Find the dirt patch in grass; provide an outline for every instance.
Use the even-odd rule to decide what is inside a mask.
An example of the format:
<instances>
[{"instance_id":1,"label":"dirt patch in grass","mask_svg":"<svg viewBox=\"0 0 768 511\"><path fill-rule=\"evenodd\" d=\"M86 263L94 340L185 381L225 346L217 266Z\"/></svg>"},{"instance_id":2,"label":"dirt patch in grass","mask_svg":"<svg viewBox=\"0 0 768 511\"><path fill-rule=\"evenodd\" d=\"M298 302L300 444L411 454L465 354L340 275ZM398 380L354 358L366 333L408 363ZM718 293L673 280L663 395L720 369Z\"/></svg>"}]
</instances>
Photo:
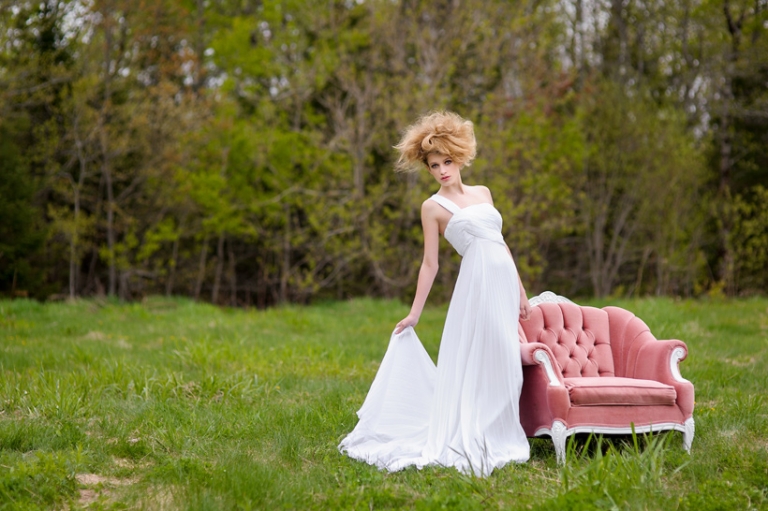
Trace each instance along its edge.
<instances>
[{"instance_id":1,"label":"dirt patch in grass","mask_svg":"<svg viewBox=\"0 0 768 511\"><path fill-rule=\"evenodd\" d=\"M113 498L115 489L119 487L127 486L137 482L137 478L118 478L89 473L75 475L79 484L86 487L79 490L79 494L78 505L85 507L97 501L102 496L110 500Z\"/></svg>"},{"instance_id":2,"label":"dirt patch in grass","mask_svg":"<svg viewBox=\"0 0 768 511\"><path fill-rule=\"evenodd\" d=\"M97 474L76 474L76 480L81 484L87 486L105 485L114 486L120 486L132 484L136 482L136 479L132 478L119 478L106 476L102 476Z\"/></svg>"},{"instance_id":3,"label":"dirt patch in grass","mask_svg":"<svg viewBox=\"0 0 768 511\"><path fill-rule=\"evenodd\" d=\"M706 329L701 326L698 320L692 320L694 321L689 321L682 325L682 329L688 336L692 336L702 338L712 338L712 333Z\"/></svg>"},{"instance_id":4,"label":"dirt patch in grass","mask_svg":"<svg viewBox=\"0 0 768 511\"><path fill-rule=\"evenodd\" d=\"M150 462L145 460L138 461L126 458L122 458L114 457L113 460L116 466L122 469L128 469L132 470L141 469L146 469L154 465Z\"/></svg>"},{"instance_id":5,"label":"dirt patch in grass","mask_svg":"<svg viewBox=\"0 0 768 511\"><path fill-rule=\"evenodd\" d=\"M751 365L755 364L756 360L754 356L747 357L745 355L744 357L732 358L725 358L723 359L725 362L737 367L747 367Z\"/></svg>"},{"instance_id":6,"label":"dirt patch in grass","mask_svg":"<svg viewBox=\"0 0 768 511\"><path fill-rule=\"evenodd\" d=\"M722 430L719 432L722 437L729 438L733 438L737 436L740 432L738 429L725 429L727 430Z\"/></svg>"}]
</instances>

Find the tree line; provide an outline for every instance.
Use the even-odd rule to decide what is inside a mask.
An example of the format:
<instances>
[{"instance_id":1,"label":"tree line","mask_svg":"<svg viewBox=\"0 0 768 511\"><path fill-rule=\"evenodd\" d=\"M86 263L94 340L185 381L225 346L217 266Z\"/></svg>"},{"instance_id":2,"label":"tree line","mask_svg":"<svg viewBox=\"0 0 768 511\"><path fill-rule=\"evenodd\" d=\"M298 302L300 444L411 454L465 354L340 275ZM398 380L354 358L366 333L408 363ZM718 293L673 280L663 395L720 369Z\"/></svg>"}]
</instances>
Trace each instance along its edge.
<instances>
[{"instance_id":1,"label":"tree line","mask_svg":"<svg viewBox=\"0 0 768 511\"><path fill-rule=\"evenodd\" d=\"M44 299L97 295L136 299L151 294L185 295L221 304L264 307L280 303L364 295L410 298L421 259L420 203L437 188L427 173L397 174L392 171L398 134L418 116L433 110L450 109L475 122L479 158L463 172L464 182L488 184L505 221L504 232L529 292L551 289L567 296L746 294L761 292L768 284L768 0L324 0L48 0L2 2L0 9L0 293ZM459 260L443 242L444 262L433 293L444 299L450 295Z\"/></svg>"}]
</instances>

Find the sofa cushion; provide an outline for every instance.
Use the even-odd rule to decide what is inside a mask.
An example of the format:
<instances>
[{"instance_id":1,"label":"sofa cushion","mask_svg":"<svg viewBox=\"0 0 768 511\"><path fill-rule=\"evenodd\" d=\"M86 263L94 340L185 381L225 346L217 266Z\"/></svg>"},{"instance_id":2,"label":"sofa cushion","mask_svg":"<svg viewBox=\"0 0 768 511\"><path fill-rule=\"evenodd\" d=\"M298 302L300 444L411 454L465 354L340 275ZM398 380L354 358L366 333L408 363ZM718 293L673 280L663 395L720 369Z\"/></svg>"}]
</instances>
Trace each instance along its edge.
<instances>
[{"instance_id":1,"label":"sofa cushion","mask_svg":"<svg viewBox=\"0 0 768 511\"><path fill-rule=\"evenodd\" d=\"M630 378L612 377L576 377L572 378L564 378L565 386L568 391L572 406L638 405L675 405L677 395L674 387L656 381Z\"/></svg>"}]
</instances>

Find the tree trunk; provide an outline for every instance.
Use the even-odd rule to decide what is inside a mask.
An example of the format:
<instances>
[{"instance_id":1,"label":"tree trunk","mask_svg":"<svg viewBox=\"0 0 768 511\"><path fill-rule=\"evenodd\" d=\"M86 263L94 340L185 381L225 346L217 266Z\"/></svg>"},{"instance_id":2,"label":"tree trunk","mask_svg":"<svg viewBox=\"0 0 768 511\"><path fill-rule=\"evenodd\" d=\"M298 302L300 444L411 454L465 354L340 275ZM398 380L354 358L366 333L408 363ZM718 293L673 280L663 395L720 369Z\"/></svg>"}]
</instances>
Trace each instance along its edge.
<instances>
[{"instance_id":1,"label":"tree trunk","mask_svg":"<svg viewBox=\"0 0 768 511\"><path fill-rule=\"evenodd\" d=\"M130 299L129 284L129 279L131 275L131 270L121 270L119 278L119 291L118 295L121 300L126 300Z\"/></svg>"},{"instance_id":2,"label":"tree trunk","mask_svg":"<svg viewBox=\"0 0 768 511\"><path fill-rule=\"evenodd\" d=\"M588 251L590 256L590 276L595 296L599 298L604 296L604 277L605 273L604 268L605 263L604 252L604 231L606 220L607 212L600 211L587 225L593 229L592 233L587 235L586 239Z\"/></svg>"},{"instance_id":3,"label":"tree trunk","mask_svg":"<svg viewBox=\"0 0 768 511\"><path fill-rule=\"evenodd\" d=\"M236 258L235 253L232 247L232 243L231 239L228 243L229 269L228 273L230 278L230 305L236 308L237 304L237 286L236 263Z\"/></svg>"},{"instance_id":4,"label":"tree trunk","mask_svg":"<svg viewBox=\"0 0 768 511\"><path fill-rule=\"evenodd\" d=\"M576 84L579 89L582 87L586 73L586 48L584 20L584 4L583 0L576 0L575 5L575 18L573 30L572 47L571 51L572 55L573 64L577 69L577 75Z\"/></svg>"},{"instance_id":5,"label":"tree trunk","mask_svg":"<svg viewBox=\"0 0 768 511\"><path fill-rule=\"evenodd\" d=\"M197 75L193 85L193 89L196 93L199 92L203 85L205 80L205 76L204 72L205 68L203 61L205 46L205 18L204 14L205 10L205 4L204 0L197 0L196 5L196 15L197 33L195 39L195 50L198 61L197 64Z\"/></svg>"},{"instance_id":6,"label":"tree trunk","mask_svg":"<svg viewBox=\"0 0 768 511\"><path fill-rule=\"evenodd\" d=\"M614 28L615 32L615 40L608 43L616 46L613 49L615 59L614 63L616 67L612 71L619 80L622 81L621 76L625 72L628 65L627 50L628 43L627 24L624 15L624 0L611 0L611 16L610 21Z\"/></svg>"},{"instance_id":7,"label":"tree trunk","mask_svg":"<svg viewBox=\"0 0 768 511\"><path fill-rule=\"evenodd\" d=\"M75 142L80 170L77 183L70 176L73 189L74 215L73 230L71 238L70 255L70 266L69 291L70 299L74 299L77 293L79 271L77 261L77 248L79 241L80 192L83 188L86 179L87 169L82 142L78 133L79 125L78 119L76 115L74 123Z\"/></svg>"},{"instance_id":8,"label":"tree trunk","mask_svg":"<svg viewBox=\"0 0 768 511\"><path fill-rule=\"evenodd\" d=\"M199 263L198 273L196 281L194 296L195 300L199 302L203 282L205 274L206 262L207 257L208 235L206 234L202 245Z\"/></svg>"},{"instance_id":9,"label":"tree trunk","mask_svg":"<svg viewBox=\"0 0 768 511\"><path fill-rule=\"evenodd\" d=\"M283 237L282 257L281 266L280 289L279 299L281 303L286 303L288 300L288 284L290 269L290 256L291 244L290 240L291 232L291 220L290 207L286 203L284 206L286 225Z\"/></svg>"},{"instance_id":10,"label":"tree trunk","mask_svg":"<svg viewBox=\"0 0 768 511\"><path fill-rule=\"evenodd\" d=\"M256 300L256 307L261 310L266 308L267 298L266 299L267 291L266 292L267 285L264 267L265 263L262 261L261 263L257 262L259 266L257 273Z\"/></svg>"},{"instance_id":11,"label":"tree trunk","mask_svg":"<svg viewBox=\"0 0 768 511\"><path fill-rule=\"evenodd\" d=\"M730 107L733 96L730 76L727 76L724 87L723 98L724 102L719 129L719 185L718 189L719 205L718 215L720 219L719 228L719 234L723 255L720 266L720 276L725 285L726 292L730 295L735 293L734 272L735 259L730 240L732 228L730 214L727 207L732 202L730 183L731 172L733 164L732 157L733 144L730 131Z\"/></svg>"},{"instance_id":12,"label":"tree trunk","mask_svg":"<svg viewBox=\"0 0 768 511\"><path fill-rule=\"evenodd\" d=\"M731 38L731 50L726 59L726 65L724 81L721 91L722 101L721 117L718 130L719 146L719 212L720 224L719 233L723 256L720 266L720 276L725 285L726 292L730 295L735 293L734 270L735 258L730 239L732 229L731 220L728 208L732 200L731 193L731 176L733 165L733 143L731 131L731 108L734 102L733 79L736 73L736 64L739 58L741 37L745 11L742 11L739 17L735 18L731 11L730 2L726 0L723 7L726 24Z\"/></svg>"},{"instance_id":13,"label":"tree trunk","mask_svg":"<svg viewBox=\"0 0 768 511\"><path fill-rule=\"evenodd\" d=\"M109 269L108 292L108 296L114 296L116 291L117 274L116 270L115 253L114 254L115 246L114 217L114 202L112 178L110 170L108 166L108 157L105 153L102 171L104 173L107 192L107 225L108 259ZM102 145L103 150L106 154L106 140ZM104 135L102 138L107 139Z\"/></svg>"},{"instance_id":14,"label":"tree trunk","mask_svg":"<svg viewBox=\"0 0 768 511\"><path fill-rule=\"evenodd\" d=\"M649 247L645 247L642 254L641 261L639 265L636 279L634 287L631 292L629 296L642 296L642 285L644 273L645 268L652 253L652 249ZM658 264L657 266L657 274L658 272Z\"/></svg>"},{"instance_id":15,"label":"tree trunk","mask_svg":"<svg viewBox=\"0 0 768 511\"><path fill-rule=\"evenodd\" d=\"M74 212L73 231L70 240L69 290L69 299L74 300L76 293L76 272L77 268L76 255L76 249L78 241L78 226L80 205L79 190L76 186L74 189Z\"/></svg>"},{"instance_id":16,"label":"tree trunk","mask_svg":"<svg viewBox=\"0 0 768 511\"><path fill-rule=\"evenodd\" d=\"M111 101L111 86L110 53L113 43L112 25L108 22L105 27L104 65L104 89L102 101L102 106L99 119L100 142L102 154L102 170L105 180L107 199L107 234L109 266L108 296L114 296L116 291L117 279L115 256L114 250L116 242L114 228L114 193L110 163L109 144L107 132L107 114ZM105 16L108 20L109 13Z\"/></svg>"},{"instance_id":17,"label":"tree trunk","mask_svg":"<svg viewBox=\"0 0 768 511\"><path fill-rule=\"evenodd\" d=\"M101 297L103 294L103 288L100 283L96 274L96 268L99 258L98 247L94 246L92 252L91 260L89 266L88 273L85 286L86 290L92 289L94 294Z\"/></svg>"},{"instance_id":18,"label":"tree trunk","mask_svg":"<svg viewBox=\"0 0 768 511\"><path fill-rule=\"evenodd\" d=\"M179 236L174 241L172 248L172 257L170 263L169 275L166 284L166 296L171 296L173 289L176 267L178 263Z\"/></svg>"},{"instance_id":19,"label":"tree trunk","mask_svg":"<svg viewBox=\"0 0 768 511\"><path fill-rule=\"evenodd\" d=\"M224 245L225 237L224 233L221 233L218 240L217 249L217 262L215 272L214 282L212 291L211 300L213 304L218 304L218 296L224 264Z\"/></svg>"}]
</instances>

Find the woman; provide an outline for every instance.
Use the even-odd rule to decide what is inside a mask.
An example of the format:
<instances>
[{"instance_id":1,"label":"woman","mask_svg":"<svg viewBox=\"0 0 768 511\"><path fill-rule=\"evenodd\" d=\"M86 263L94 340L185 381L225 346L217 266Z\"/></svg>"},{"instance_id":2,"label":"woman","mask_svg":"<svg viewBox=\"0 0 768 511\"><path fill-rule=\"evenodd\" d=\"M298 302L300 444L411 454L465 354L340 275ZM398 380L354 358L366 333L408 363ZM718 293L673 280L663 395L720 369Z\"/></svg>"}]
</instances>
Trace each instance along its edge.
<instances>
[{"instance_id":1,"label":"woman","mask_svg":"<svg viewBox=\"0 0 768 511\"><path fill-rule=\"evenodd\" d=\"M424 254L412 307L409 314L396 325L386 354L358 416L360 420L355 428L339 445L340 450L350 456L392 471L413 465L419 468L428 465L453 466L462 472L485 476L510 462L525 462L529 456L529 445L519 420L519 400L522 384L522 373L518 335L518 319L528 320L530 307L511 254L501 234L502 221L487 187L463 185L460 169L471 164L477 150L472 123L453 113L437 112L423 117L407 129L396 149L400 152L399 170L423 165L440 185L439 191L422 204L421 214L424 237ZM438 269L438 246L440 233L450 242L462 257L461 267L447 315L436 368L412 329L417 324Z\"/></svg>"}]
</instances>

